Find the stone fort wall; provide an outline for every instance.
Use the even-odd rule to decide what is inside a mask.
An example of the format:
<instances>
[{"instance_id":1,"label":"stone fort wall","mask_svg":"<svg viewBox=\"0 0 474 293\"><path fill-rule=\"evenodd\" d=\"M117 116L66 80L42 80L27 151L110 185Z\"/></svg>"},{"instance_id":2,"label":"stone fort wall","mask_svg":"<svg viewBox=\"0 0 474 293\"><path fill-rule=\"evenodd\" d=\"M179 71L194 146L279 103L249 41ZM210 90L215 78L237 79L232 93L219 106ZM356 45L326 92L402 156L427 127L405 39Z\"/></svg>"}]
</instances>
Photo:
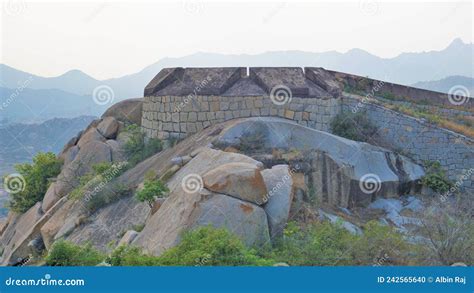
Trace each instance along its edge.
<instances>
[{"instance_id":1,"label":"stone fort wall","mask_svg":"<svg viewBox=\"0 0 474 293\"><path fill-rule=\"evenodd\" d=\"M342 108L343 112L361 111L366 114L369 119L379 130L378 132L383 140L394 149L406 154L419 163L423 163L423 161L439 161L441 165L446 171L449 178L458 185L464 187L469 191L474 192L474 140L460 134L433 125L426 121L409 116L403 114L378 105L367 103L361 104L359 100L348 97L343 97Z\"/></svg>"},{"instance_id":2,"label":"stone fort wall","mask_svg":"<svg viewBox=\"0 0 474 293\"><path fill-rule=\"evenodd\" d=\"M474 193L474 140L457 133L435 126L426 121L411 117L375 104L365 103L361 104L359 100L341 94L341 81L357 83L361 77L328 71L320 68L170 68L161 71L145 88L142 116L142 128L147 137L165 139L176 138L180 139L197 132L211 125L233 119L251 117L271 116L289 119L305 126L324 131L330 131L330 123L337 114L346 111L364 111L373 124L378 127L380 136L389 148L404 153L419 163L426 161L439 161L451 180L455 182L457 188L463 188ZM391 84L384 84L384 90L402 94L410 94L413 98L422 99L433 97L438 104L446 104L447 96L438 93ZM275 99L275 88L279 91L284 91L283 100Z\"/></svg>"},{"instance_id":3,"label":"stone fort wall","mask_svg":"<svg viewBox=\"0 0 474 293\"><path fill-rule=\"evenodd\" d=\"M218 96L152 96L145 98L143 106L142 121L142 127L147 137L164 139L175 138L182 138L197 132L210 125L238 118L270 116L286 118L305 126L324 131L329 131L332 118L341 112L341 98L329 98L325 99L293 97L290 102L286 102L282 105L277 105L267 96L226 97Z\"/></svg>"}]
</instances>

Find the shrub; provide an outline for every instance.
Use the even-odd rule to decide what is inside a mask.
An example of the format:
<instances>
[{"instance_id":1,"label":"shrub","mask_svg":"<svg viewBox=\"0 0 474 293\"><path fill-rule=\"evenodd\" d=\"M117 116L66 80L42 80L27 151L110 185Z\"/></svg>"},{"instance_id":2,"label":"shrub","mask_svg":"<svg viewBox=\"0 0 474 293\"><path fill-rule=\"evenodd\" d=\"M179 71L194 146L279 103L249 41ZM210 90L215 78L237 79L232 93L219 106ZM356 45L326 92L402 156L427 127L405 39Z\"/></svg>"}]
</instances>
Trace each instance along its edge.
<instances>
[{"instance_id":1,"label":"shrub","mask_svg":"<svg viewBox=\"0 0 474 293\"><path fill-rule=\"evenodd\" d=\"M129 164L122 162L113 164L109 162L103 162L92 165L92 170L88 173L84 175L79 178L79 184L70 192L69 197L76 200L83 198L87 192L89 195L98 193L108 186L105 185L109 184L114 179L120 175L127 170ZM121 188L115 188L112 186L111 190L123 190L122 186L117 186Z\"/></svg>"},{"instance_id":2,"label":"shrub","mask_svg":"<svg viewBox=\"0 0 474 293\"><path fill-rule=\"evenodd\" d=\"M115 266L148 266L152 265L169 266L214 266L218 265L223 266L250 265L269 265L273 263L269 260L266 260L258 256L255 251L246 247L238 237L223 229L218 229L209 227L201 227L195 230L184 233L180 244L166 251L159 257L148 255L144 253L137 247L128 247L122 246L115 249L108 259L109 263Z\"/></svg>"},{"instance_id":3,"label":"shrub","mask_svg":"<svg viewBox=\"0 0 474 293\"><path fill-rule=\"evenodd\" d=\"M159 180L150 180L146 179L144 182L144 188L141 190L137 192L136 197L140 202L147 202L151 209L156 198L162 198L169 190L165 185L164 183Z\"/></svg>"},{"instance_id":4,"label":"shrub","mask_svg":"<svg viewBox=\"0 0 474 293\"><path fill-rule=\"evenodd\" d=\"M425 169L425 175L422 179L422 184L429 187L435 191L435 192L444 193L448 192L453 185L451 181L447 177L444 170L441 168L441 164L437 161L429 162L431 161L424 161Z\"/></svg>"},{"instance_id":5,"label":"shrub","mask_svg":"<svg viewBox=\"0 0 474 293\"><path fill-rule=\"evenodd\" d=\"M359 113L355 114L346 112L339 114L335 116L331 122L331 129L333 134L349 139L358 141L369 142L376 133L377 129L368 119L365 114Z\"/></svg>"},{"instance_id":6,"label":"shrub","mask_svg":"<svg viewBox=\"0 0 474 293\"><path fill-rule=\"evenodd\" d=\"M426 265L451 265L454 263L461 262L470 266L474 265L474 223L471 218L474 213L474 204L469 196L464 195L457 198L451 199L445 202L434 200L429 209L425 212L421 218L421 227L415 231L417 238L425 237L423 244L418 246L417 253L417 264Z\"/></svg>"},{"instance_id":7,"label":"shrub","mask_svg":"<svg viewBox=\"0 0 474 293\"><path fill-rule=\"evenodd\" d=\"M42 200L50 184L48 180L50 178L56 177L60 172L62 163L53 153L50 152L46 153L39 153L33 158L33 162L31 164L27 163L15 165L15 168L19 174L23 176L25 182L23 190L19 192L10 194L11 199L9 203L9 206L13 211L21 213L26 211L30 208L37 202Z\"/></svg>"},{"instance_id":8,"label":"shrub","mask_svg":"<svg viewBox=\"0 0 474 293\"><path fill-rule=\"evenodd\" d=\"M130 188L124 184L120 183L111 183L108 187L100 190L96 193L92 193L90 197L85 200L85 207L90 214L97 210L129 194L130 192Z\"/></svg>"},{"instance_id":9,"label":"shrub","mask_svg":"<svg viewBox=\"0 0 474 293\"><path fill-rule=\"evenodd\" d=\"M180 244L164 252L160 257L159 264L164 265L193 266L199 265L214 266L261 265L268 265L272 262L258 256L255 250L247 248L237 236L222 228L215 228L208 226L206 227L201 227L195 230L184 233Z\"/></svg>"},{"instance_id":10,"label":"shrub","mask_svg":"<svg viewBox=\"0 0 474 293\"><path fill-rule=\"evenodd\" d=\"M276 261L285 262L291 265L317 266L328 265L348 265L354 262L351 252L352 247L356 237L346 230L340 225L326 222L310 224L309 226L301 228L293 222L288 224L284 232L284 236L277 245L273 253L274 257Z\"/></svg>"},{"instance_id":11,"label":"shrub","mask_svg":"<svg viewBox=\"0 0 474 293\"><path fill-rule=\"evenodd\" d=\"M370 221L364 225L363 234L357 237L353 247L353 252L355 264L367 265L374 264L382 265L383 264L406 264L408 261L408 256L409 252L412 247L406 242L402 234L398 233L393 227L386 225L382 225L375 221Z\"/></svg>"},{"instance_id":12,"label":"shrub","mask_svg":"<svg viewBox=\"0 0 474 293\"><path fill-rule=\"evenodd\" d=\"M159 257L149 255L144 253L137 247L120 246L115 249L107 259L107 262L113 266L155 266L159 265Z\"/></svg>"},{"instance_id":13,"label":"shrub","mask_svg":"<svg viewBox=\"0 0 474 293\"><path fill-rule=\"evenodd\" d=\"M100 263L105 259L105 255L95 249L89 244L83 245L83 246L74 244L63 240L59 240L53 244L51 249L46 257L46 265L51 266L92 266L96 265Z\"/></svg>"},{"instance_id":14,"label":"shrub","mask_svg":"<svg viewBox=\"0 0 474 293\"><path fill-rule=\"evenodd\" d=\"M376 222L368 222L365 226L363 235L355 235L344 229L340 223L332 223L325 221L312 223L305 227L300 227L294 222L290 222L285 229L283 237L277 244L273 252L273 257L276 261L285 262L291 265L329 266L332 265L372 265L377 264L380 257L387 257L386 261L392 263L396 262L401 263L405 262L409 246L400 234L390 227L381 225Z\"/></svg>"},{"instance_id":15,"label":"shrub","mask_svg":"<svg viewBox=\"0 0 474 293\"><path fill-rule=\"evenodd\" d=\"M138 125L133 124L126 127L125 131L130 134L129 140L125 143L124 147L124 151L127 157L130 164L135 165L140 162L154 154L162 150L162 142L158 139L148 139L145 143L145 136L141 131Z\"/></svg>"}]
</instances>

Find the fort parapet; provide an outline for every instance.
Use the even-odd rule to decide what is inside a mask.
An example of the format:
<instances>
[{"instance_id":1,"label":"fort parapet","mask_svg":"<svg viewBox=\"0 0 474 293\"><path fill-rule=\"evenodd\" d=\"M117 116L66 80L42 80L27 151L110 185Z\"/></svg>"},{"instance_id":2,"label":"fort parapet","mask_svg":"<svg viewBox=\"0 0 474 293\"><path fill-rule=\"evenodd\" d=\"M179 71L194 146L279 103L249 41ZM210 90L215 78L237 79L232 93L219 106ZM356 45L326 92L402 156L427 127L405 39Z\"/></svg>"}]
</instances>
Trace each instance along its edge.
<instances>
[{"instance_id":1,"label":"fort parapet","mask_svg":"<svg viewBox=\"0 0 474 293\"><path fill-rule=\"evenodd\" d=\"M449 105L449 95L375 80L369 78L312 67L301 68L291 67L278 67L252 68L237 67L233 68L164 68L145 88L142 116L142 129L148 138L158 138L166 140L176 138L180 139L197 132L210 125L237 118L271 116L293 120L302 125L324 131L330 131L331 120L339 113L361 111L379 129L378 133L388 146L395 150L404 152L420 164L426 161L439 161L451 180L474 193L474 143L473 139L439 127L421 119L417 119L366 101L355 100L341 91L346 87L366 92L377 86L377 94L387 93L397 96L404 96L421 102L426 101L439 106ZM463 105L467 108L472 107L473 103L472 98Z\"/></svg>"},{"instance_id":2,"label":"fort parapet","mask_svg":"<svg viewBox=\"0 0 474 293\"><path fill-rule=\"evenodd\" d=\"M327 72L320 68L271 68L251 68L238 67L234 68L165 68L145 87L145 99L143 107L142 127L148 137L164 139L173 138L183 138L213 124L237 118L269 116L281 117L295 121L299 124L323 131L329 131L330 120L341 111L341 91L338 85L328 79Z\"/></svg>"}]
</instances>

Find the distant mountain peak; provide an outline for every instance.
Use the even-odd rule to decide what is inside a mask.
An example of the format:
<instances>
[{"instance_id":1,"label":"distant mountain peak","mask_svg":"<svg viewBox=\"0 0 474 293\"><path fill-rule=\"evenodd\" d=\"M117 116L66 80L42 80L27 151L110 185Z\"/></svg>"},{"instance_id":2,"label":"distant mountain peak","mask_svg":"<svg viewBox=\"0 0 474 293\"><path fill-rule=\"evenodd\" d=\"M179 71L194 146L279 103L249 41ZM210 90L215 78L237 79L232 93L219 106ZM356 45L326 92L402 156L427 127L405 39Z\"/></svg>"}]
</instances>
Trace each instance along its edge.
<instances>
[{"instance_id":1,"label":"distant mountain peak","mask_svg":"<svg viewBox=\"0 0 474 293\"><path fill-rule=\"evenodd\" d=\"M464 43L462 39L461 38L457 38L455 39L449 44L448 48L452 48L461 47L467 45L468 45L468 43Z\"/></svg>"},{"instance_id":2,"label":"distant mountain peak","mask_svg":"<svg viewBox=\"0 0 474 293\"><path fill-rule=\"evenodd\" d=\"M95 79L89 75L78 69L72 69L57 77L63 77L61 78L67 77L80 78Z\"/></svg>"}]
</instances>

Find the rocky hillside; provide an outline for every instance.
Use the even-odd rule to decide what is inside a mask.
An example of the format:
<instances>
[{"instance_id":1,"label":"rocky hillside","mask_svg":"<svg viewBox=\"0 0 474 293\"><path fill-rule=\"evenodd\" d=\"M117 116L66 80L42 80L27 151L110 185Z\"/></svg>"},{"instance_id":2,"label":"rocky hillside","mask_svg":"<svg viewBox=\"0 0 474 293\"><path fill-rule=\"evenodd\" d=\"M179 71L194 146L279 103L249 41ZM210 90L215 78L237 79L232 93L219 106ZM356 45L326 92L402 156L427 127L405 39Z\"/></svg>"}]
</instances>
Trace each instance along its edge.
<instances>
[{"instance_id":1,"label":"rocky hillside","mask_svg":"<svg viewBox=\"0 0 474 293\"><path fill-rule=\"evenodd\" d=\"M421 181L425 173L423 168L401 155L385 149L315 130L278 118L254 118L238 119L211 126L177 143L168 141L169 147L141 160L135 160L137 153L130 153L130 146L137 137L131 125L141 123L141 99L123 101L109 109L101 119L95 120L82 132L67 143L58 157L64 161L61 172L51 183L43 198L23 213L10 212L7 219L0 227L1 264L14 265L25 263L42 264L42 255L54 248L54 243L62 239L75 244L90 243L94 249L108 254L121 244L137 247L147 254L157 256L180 244L184 232L207 226L224 228L234 234L248 247L259 248L277 246L279 240L288 235L288 223L296 222L304 226L316 221L327 221L340 225L352 234L359 235L372 232L364 229L364 225L371 219L405 233L406 240L413 243L426 241L423 235L412 234L421 226L423 213L429 208L421 193ZM150 182L163 182L166 186L167 194L144 202L137 200L137 193L149 189ZM153 190L157 196L165 189ZM104 162L108 169L99 171ZM371 259L363 261L370 264Z\"/></svg>"}]
</instances>

